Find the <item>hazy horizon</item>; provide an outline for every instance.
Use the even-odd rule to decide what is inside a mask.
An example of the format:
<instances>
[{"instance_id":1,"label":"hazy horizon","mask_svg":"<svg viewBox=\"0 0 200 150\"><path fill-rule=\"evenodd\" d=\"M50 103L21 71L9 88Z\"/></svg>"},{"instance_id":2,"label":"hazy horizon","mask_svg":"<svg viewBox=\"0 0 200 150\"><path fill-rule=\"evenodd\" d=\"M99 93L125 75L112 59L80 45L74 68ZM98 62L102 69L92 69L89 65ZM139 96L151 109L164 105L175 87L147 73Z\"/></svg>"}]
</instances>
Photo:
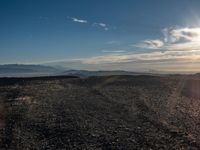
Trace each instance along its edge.
<instances>
[{"instance_id":1,"label":"hazy horizon","mask_svg":"<svg viewBox=\"0 0 200 150\"><path fill-rule=\"evenodd\" d=\"M200 1L196 0L181 0L183 1L173 0L164 1L156 0L152 1L144 0L133 0L117 1L113 0L107 1L97 1L87 0L83 1L77 0L60 0L59 2L55 0L45 0L41 1L37 0L2 0L0 3L0 18L2 22L0 25L0 64L37 64L53 66L57 65L73 69L94 70L113 70L140 71L155 70L168 72L193 73L200 72Z\"/></svg>"},{"instance_id":2,"label":"hazy horizon","mask_svg":"<svg viewBox=\"0 0 200 150\"><path fill-rule=\"evenodd\" d=\"M137 73L144 73L166 74L166 75L169 74L196 74L200 73L200 72L190 71L184 70L186 71L177 70L179 69L173 70L163 70L149 69L147 68L142 70L138 69L131 70L125 69L118 69L120 68L114 69L116 68L110 69L101 69L89 68L91 69L77 68L65 67L58 65L39 64L28 63L26 64L18 63L12 64L13 63L9 64L0 64L0 68L2 66L5 70L5 66L12 66L14 67L7 67L7 69L11 69L10 71L12 71L12 68L14 69L18 65L22 67L23 69L23 65L27 70L29 67L29 66L33 66L49 67L53 69L58 69L57 71L61 70L60 71L61 75L62 75L62 71L72 71L70 70L79 71L83 71L96 72L100 71L104 72L113 72L117 71ZM2 72L0 73L3 73L3 76L8 73L5 73L5 74ZM11 74L15 74L18 72L14 72ZM37 72L35 72L35 75L37 75ZM21 74L25 74L23 73L18 73ZM10 74L9 72L8 75Z\"/></svg>"}]
</instances>

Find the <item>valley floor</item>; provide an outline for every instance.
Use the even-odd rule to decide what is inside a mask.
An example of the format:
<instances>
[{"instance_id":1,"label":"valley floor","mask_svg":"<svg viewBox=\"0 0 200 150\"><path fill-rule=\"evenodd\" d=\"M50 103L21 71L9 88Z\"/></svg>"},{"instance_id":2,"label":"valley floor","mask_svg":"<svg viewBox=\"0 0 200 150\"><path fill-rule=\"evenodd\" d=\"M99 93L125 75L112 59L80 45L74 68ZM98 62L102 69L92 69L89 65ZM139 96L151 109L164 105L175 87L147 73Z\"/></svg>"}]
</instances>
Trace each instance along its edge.
<instances>
[{"instance_id":1,"label":"valley floor","mask_svg":"<svg viewBox=\"0 0 200 150\"><path fill-rule=\"evenodd\" d=\"M122 150L145 149L200 149L200 78L188 76L165 76L161 77L157 76L104 76L106 77L70 78L65 77L57 78L0 78L0 149L5 150L24 150L31 149L38 150L47 149L51 150L68 149L81 150L86 149L93 150L124 149Z\"/></svg>"}]
</instances>

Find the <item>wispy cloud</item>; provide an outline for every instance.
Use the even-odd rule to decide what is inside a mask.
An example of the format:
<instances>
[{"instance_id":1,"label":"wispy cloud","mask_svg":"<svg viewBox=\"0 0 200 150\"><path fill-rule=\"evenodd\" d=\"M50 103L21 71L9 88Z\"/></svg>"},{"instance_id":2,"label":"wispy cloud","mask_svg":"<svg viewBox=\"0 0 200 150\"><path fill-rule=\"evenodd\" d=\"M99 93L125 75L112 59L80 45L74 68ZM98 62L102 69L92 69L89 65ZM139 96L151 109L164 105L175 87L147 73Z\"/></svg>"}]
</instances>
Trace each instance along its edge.
<instances>
[{"instance_id":1,"label":"wispy cloud","mask_svg":"<svg viewBox=\"0 0 200 150\"><path fill-rule=\"evenodd\" d=\"M93 23L93 26L100 27L107 31L108 29L109 31L108 25L104 23Z\"/></svg>"},{"instance_id":2,"label":"wispy cloud","mask_svg":"<svg viewBox=\"0 0 200 150\"><path fill-rule=\"evenodd\" d=\"M200 28L166 28L162 30L164 35L164 41L170 43L182 43L189 42L200 41Z\"/></svg>"},{"instance_id":3,"label":"wispy cloud","mask_svg":"<svg viewBox=\"0 0 200 150\"><path fill-rule=\"evenodd\" d=\"M127 51L124 50L102 50L103 53L123 53Z\"/></svg>"},{"instance_id":4,"label":"wispy cloud","mask_svg":"<svg viewBox=\"0 0 200 150\"><path fill-rule=\"evenodd\" d=\"M99 26L101 27L105 27L108 26L104 23L94 23L93 25Z\"/></svg>"},{"instance_id":5,"label":"wispy cloud","mask_svg":"<svg viewBox=\"0 0 200 150\"><path fill-rule=\"evenodd\" d=\"M82 62L82 63L87 64L104 64L115 63L119 63L138 62L147 62L151 61L152 62L158 61L160 62L169 60L168 61L174 60L179 61L187 60L188 61L195 61L200 59L200 51L194 50L192 51L184 51L180 53L180 51L167 51L163 52L159 51L155 52L141 53L135 54L135 53L117 54L113 54L102 56L92 57L87 59L83 59Z\"/></svg>"},{"instance_id":6,"label":"wispy cloud","mask_svg":"<svg viewBox=\"0 0 200 150\"><path fill-rule=\"evenodd\" d=\"M200 61L200 37L199 39L200 34L199 29L193 29L193 28L185 30L185 28L183 29L171 29L172 33L170 31L169 35L164 34L163 41L161 39L153 40L144 40L143 45L139 46L151 49L156 49L156 51L150 52L140 52L142 53L127 52L124 50L102 50L103 53L108 53L101 56L98 56L86 58L81 58L73 60L73 61L77 61L82 64L94 65L105 64L123 63L138 62L158 62L169 61L174 60L174 62L179 62L183 61L194 62ZM180 42L180 38L178 37L183 37L184 35L184 38L191 39L186 41L185 40ZM176 37L176 40L171 40L172 37ZM166 41L166 35L168 39Z\"/></svg>"},{"instance_id":7,"label":"wispy cloud","mask_svg":"<svg viewBox=\"0 0 200 150\"><path fill-rule=\"evenodd\" d=\"M153 69L156 69L164 71L182 72L186 71L187 72L198 72L200 69L200 50L182 51L172 51L168 50L170 51L158 51L142 53L135 53L131 52L127 53L128 52L120 53L114 53L106 54L101 56L97 56L85 58L71 59L55 60L43 62L39 62L41 63L50 64L58 64L65 67L70 66L75 69L88 69L95 70L99 69L102 70L106 69L111 70L121 69L124 70L141 71Z\"/></svg>"},{"instance_id":8,"label":"wispy cloud","mask_svg":"<svg viewBox=\"0 0 200 150\"><path fill-rule=\"evenodd\" d=\"M72 21L79 23L88 23L88 21L86 20L76 18L72 17L72 19L71 17Z\"/></svg>"},{"instance_id":9,"label":"wispy cloud","mask_svg":"<svg viewBox=\"0 0 200 150\"><path fill-rule=\"evenodd\" d=\"M66 18L72 21L77 23L88 24L91 26L95 27L99 27L106 31L108 31L110 29L108 25L108 24L100 22L99 23L97 22L89 22L88 20L84 19L82 19L74 17L69 17L69 16Z\"/></svg>"},{"instance_id":10,"label":"wispy cloud","mask_svg":"<svg viewBox=\"0 0 200 150\"><path fill-rule=\"evenodd\" d=\"M143 48L149 49L153 49L157 50L153 52L137 53L126 53L118 54L120 53L106 55L102 56L93 57L86 59L82 60L83 65L84 64L107 64L120 63L141 62L163 62L170 61L174 60L174 62L182 62L186 61L191 62L196 62L200 60L200 28L178 28L180 29L174 28L176 29L163 29L163 39L149 40L145 40L142 42L133 46Z\"/></svg>"},{"instance_id":11,"label":"wispy cloud","mask_svg":"<svg viewBox=\"0 0 200 150\"><path fill-rule=\"evenodd\" d=\"M161 48L164 44L163 41L159 40L146 40L141 43L134 45L132 45L138 47L142 48L153 49L157 49Z\"/></svg>"},{"instance_id":12,"label":"wispy cloud","mask_svg":"<svg viewBox=\"0 0 200 150\"><path fill-rule=\"evenodd\" d=\"M163 36L162 38L155 40L145 40L137 44L132 45L135 47L150 49L155 49L165 50L178 51L176 50L185 51L196 50L200 50L200 28L179 28L175 27L177 28L166 28L162 30Z\"/></svg>"},{"instance_id":13,"label":"wispy cloud","mask_svg":"<svg viewBox=\"0 0 200 150\"><path fill-rule=\"evenodd\" d=\"M74 17L71 17L67 16L67 19L73 21L73 22L78 23L87 24L89 22L87 20Z\"/></svg>"},{"instance_id":14,"label":"wispy cloud","mask_svg":"<svg viewBox=\"0 0 200 150\"><path fill-rule=\"evenodd\" d=\"M145 68L152 69L180 71L200 71L200 28L166 28L161 31L164 35L159 39L154 39L144 40L138 44L132 45L136 48L140 47L141 48L152 49L156 49L154 51L138 52L137 50L137 54L133 48L132 52L121 49L113 50L102 50L102 56L96 56L85 58L72 59L65 61L68 63L75 64L75 66L80 66L86 69L90 68L97 69L119 69L120 67L123 69L140 69ZM110 45L116 42L110 41ZM105 27L105 25L102 26Z\"/></svg>"}]
</instances>

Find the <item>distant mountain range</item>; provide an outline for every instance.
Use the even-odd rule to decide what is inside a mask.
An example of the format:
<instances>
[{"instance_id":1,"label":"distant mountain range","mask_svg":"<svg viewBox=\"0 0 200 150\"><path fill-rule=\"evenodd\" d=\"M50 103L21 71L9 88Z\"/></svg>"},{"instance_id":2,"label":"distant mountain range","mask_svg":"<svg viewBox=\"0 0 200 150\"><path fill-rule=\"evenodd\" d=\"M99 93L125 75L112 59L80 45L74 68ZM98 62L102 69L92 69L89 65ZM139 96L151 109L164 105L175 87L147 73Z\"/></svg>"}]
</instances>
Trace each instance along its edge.
<instances>
[{"instance_id":1,"label":"distant mountain range","mask_svg":"<svg viewBox=\"0 0 200 150\"><path fill-rule=\"evenodd\" d=\"M66 75L70 75L82 77L97 76L103 76L118 75L149 75L152 73L145 73L135 72L123 71L119 70L113 71L95 71L79 70L66 70L68 71L64 71L63 74Z\"/></svg>"},{"instance_id":2,"label":"distant mountain range","mask_svg":"<svg viewBox=\"0 0 200 150\"><path fill-rule=\"evenodd\" d=\"M65 75L76 76L80 77L99 76L119 75L152 75L165 74L162 72L157 71L141 72L134 72L118 70L112 71L97 71L79 70L69 70L62 67L57 66L53 67L52 66L34 65L15 64L10 64L6 65L0 65L0 77L25 77L44 76L48 76Z\"/></svg>"},{"instance_id":3,"label":"distant mountain range","mask_svg":"<svg viewBox=\"0 0 200 150\"><path fill-rule=\"evenodd\" d=\"M0 74L1 78L3 76L31 76L50 75L55 74L57 73L62 71L58 69L53 67L48 66L36 65L31 65L15 64L10 64L8 65L0 65Z\"/></svg>"}]
</instances>

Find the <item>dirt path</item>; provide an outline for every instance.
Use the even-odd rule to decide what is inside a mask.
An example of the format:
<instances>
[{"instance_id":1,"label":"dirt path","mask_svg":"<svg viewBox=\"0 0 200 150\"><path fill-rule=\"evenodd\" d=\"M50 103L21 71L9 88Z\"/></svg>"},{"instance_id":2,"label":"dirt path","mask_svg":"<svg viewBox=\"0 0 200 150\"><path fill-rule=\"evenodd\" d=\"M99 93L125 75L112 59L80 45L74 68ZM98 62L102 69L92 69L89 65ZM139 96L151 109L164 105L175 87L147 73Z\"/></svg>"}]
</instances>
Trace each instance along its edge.
<instances>
[{"instance_id":1,"label":"dirt path","mask_svg":"<svg viewBox=\"0 0 200 150\"><path fill-rule=\"evenodd\" d=\"M174 113L174 109L178 102L177 99L179 97L182 90L184 86L186 81L185 77L184 77L182 78L181 78L176 87L169 98L168 97L168 102L167 106L169 107L169 111L172 115Z\"/></svg>"}]
</instances>

